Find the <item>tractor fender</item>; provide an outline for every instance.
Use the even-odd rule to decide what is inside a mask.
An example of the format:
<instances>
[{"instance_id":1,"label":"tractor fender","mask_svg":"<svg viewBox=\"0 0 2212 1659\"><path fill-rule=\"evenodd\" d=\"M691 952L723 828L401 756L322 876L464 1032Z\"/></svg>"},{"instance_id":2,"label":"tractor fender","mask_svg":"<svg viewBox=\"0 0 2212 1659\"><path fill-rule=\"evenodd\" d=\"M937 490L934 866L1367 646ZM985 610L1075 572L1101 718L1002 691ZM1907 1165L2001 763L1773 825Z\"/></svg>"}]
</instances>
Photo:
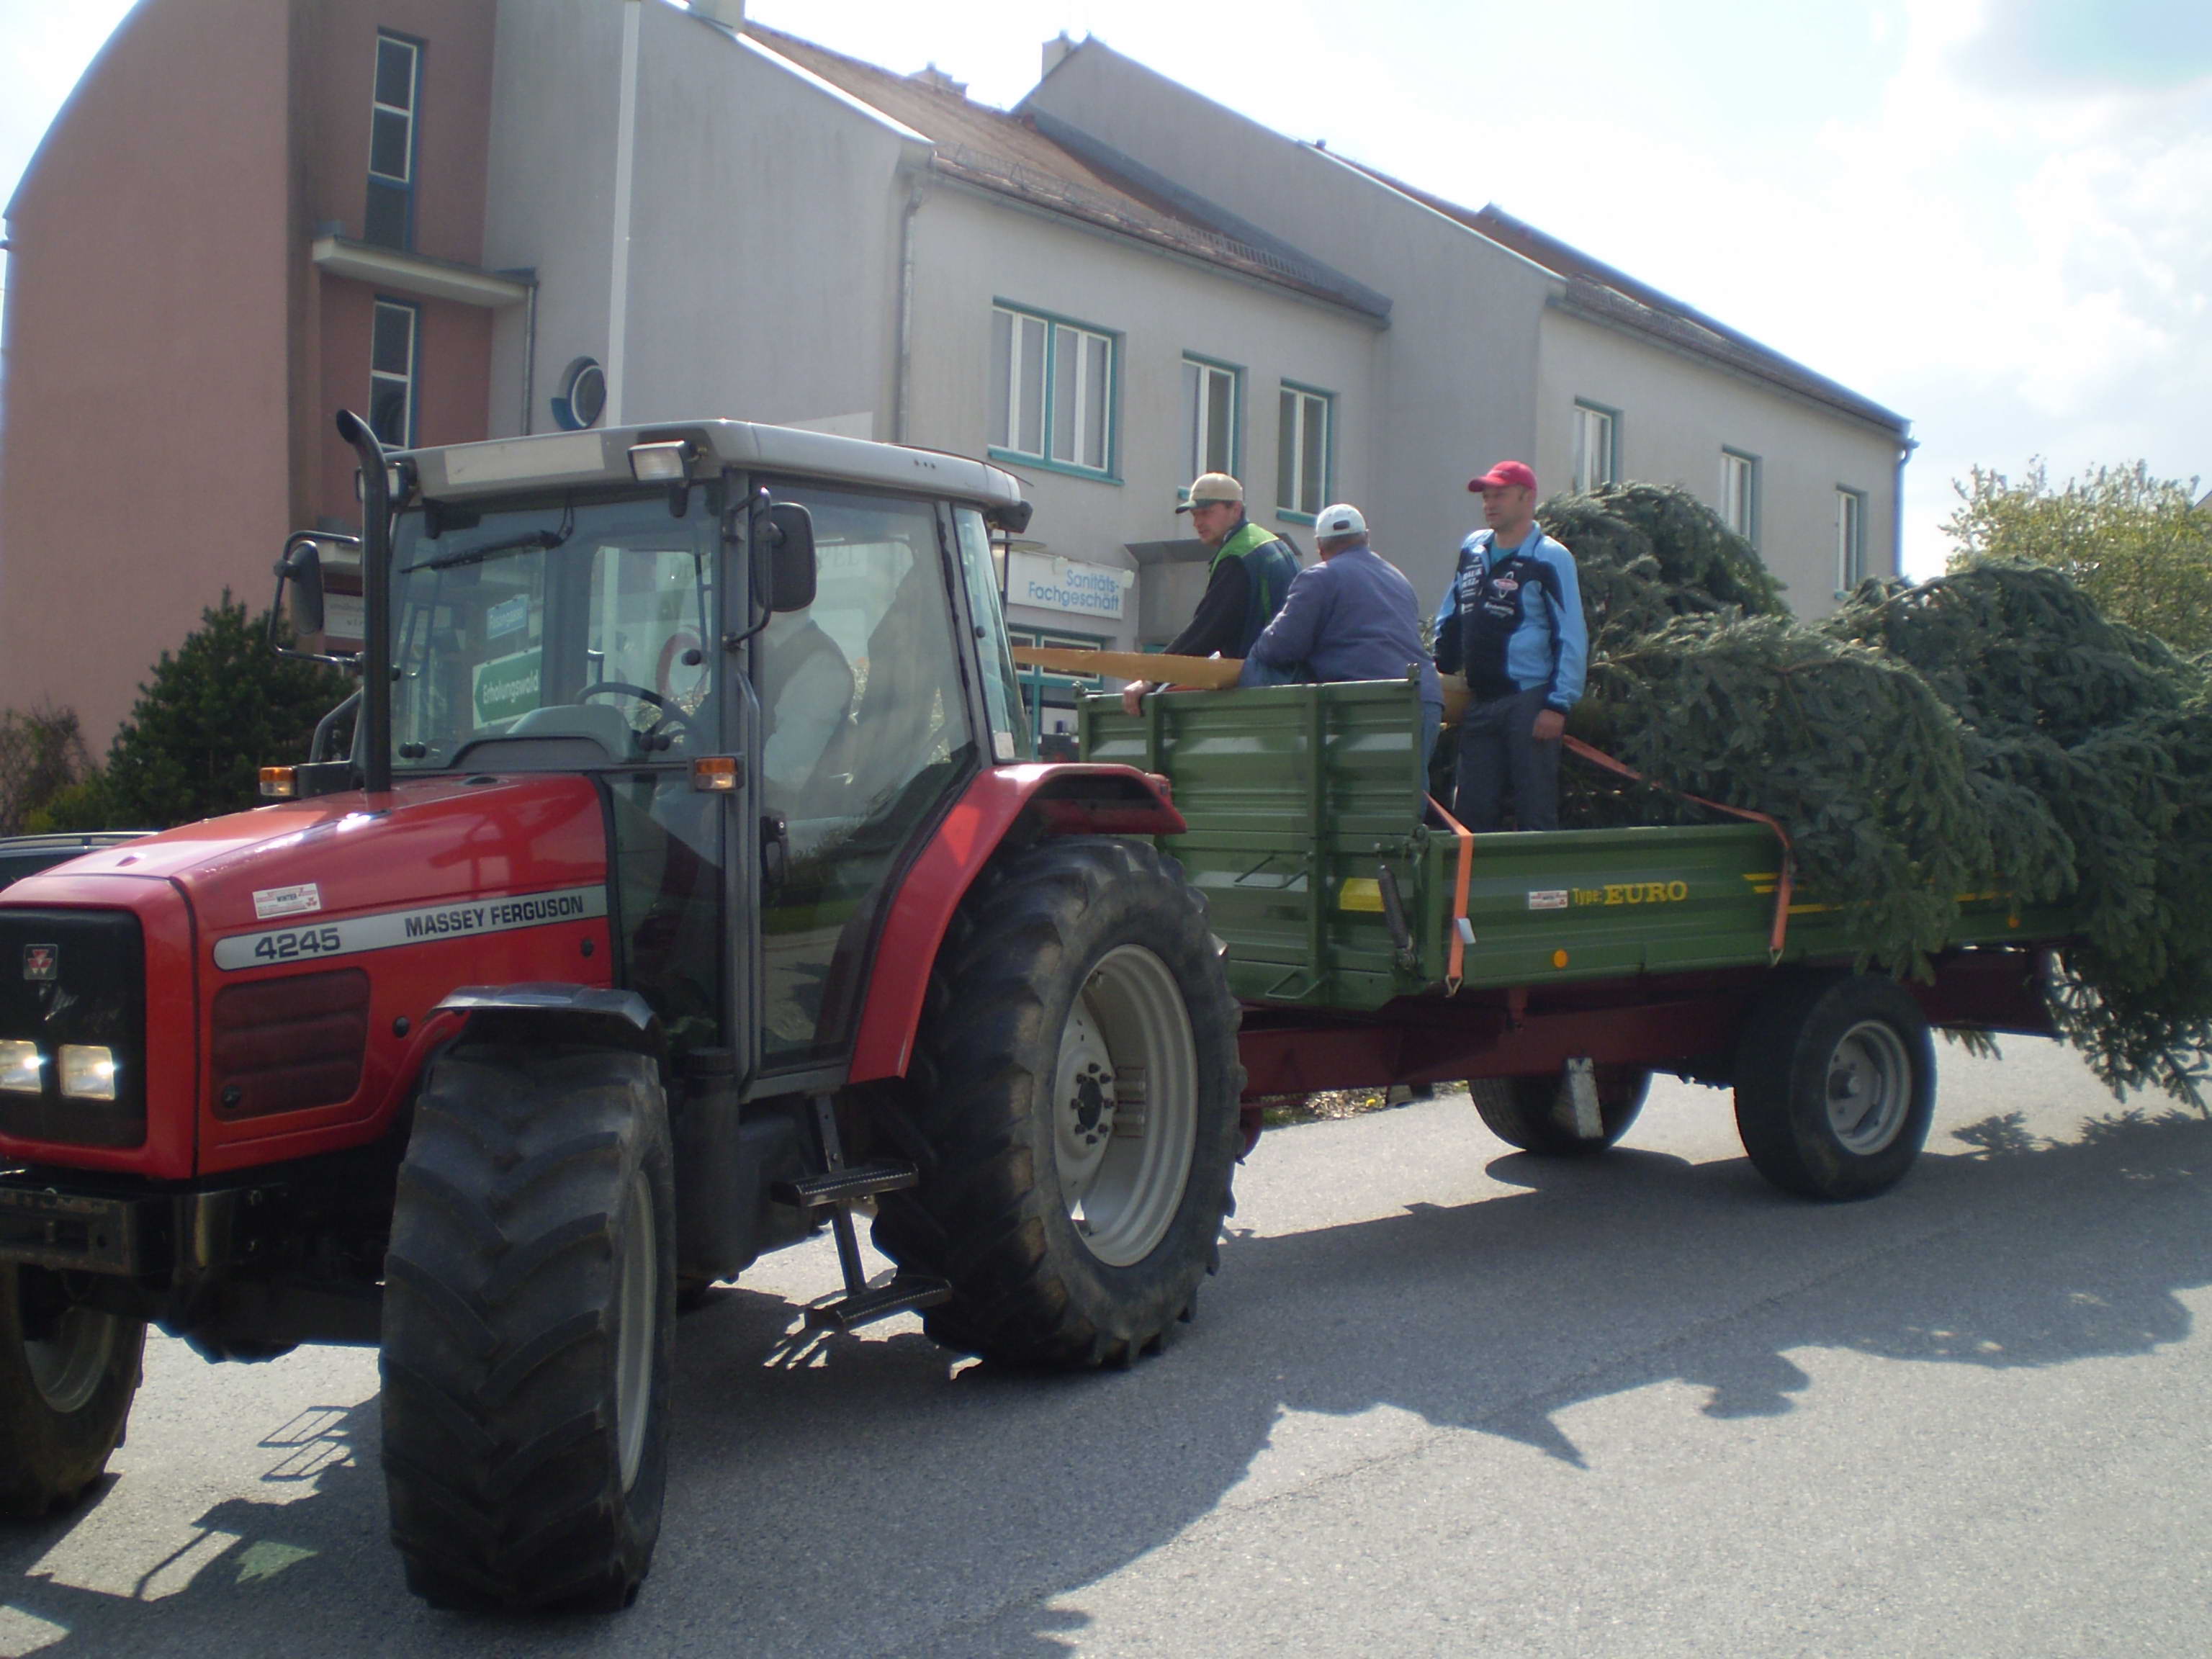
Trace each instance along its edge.
<instances>
[{"instance_id":1,"label":"tractor fender","mask_svg":"<svg viewBox=\"0 0 2212 1659\"><path fill-rule=\"evenodd\" d=\"M658 1017L638 992L556 982L534 982L501 986L459 987L440 1001L432 1014L457 1013L468 1018L465 1035L488 1040L522 1039L568 1044L586 1043L639 1052L665 1062L665 1036Z\"/></svg>"},{"instance_id":2,"label":"tractor fender","mask_svg":"<svg viewBox=\"0 0 2212 1659\"><path fill-rule=\"evenodd\" d=\"M908 868L878 938L849 1075L854 1083L905 1075L936 954L958 906L976 877L1010 837L1022 843L1054 835L1157 835L1184 833L1187 824L1169 798L1165 781L1121 764L1040 763L995 767L980 774L950 809Z\"/></svg>"}]
</instances>

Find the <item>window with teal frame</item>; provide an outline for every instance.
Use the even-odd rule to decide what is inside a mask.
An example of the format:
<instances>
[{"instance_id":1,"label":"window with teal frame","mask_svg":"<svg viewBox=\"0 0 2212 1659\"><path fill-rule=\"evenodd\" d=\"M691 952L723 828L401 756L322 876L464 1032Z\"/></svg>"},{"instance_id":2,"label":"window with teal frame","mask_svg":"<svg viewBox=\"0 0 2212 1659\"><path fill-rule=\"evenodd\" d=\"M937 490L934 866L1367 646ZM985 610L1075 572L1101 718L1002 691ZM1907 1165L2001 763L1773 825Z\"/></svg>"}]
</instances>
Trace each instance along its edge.
<instances>
[{"instance_id":1,"label":"window with teal frame","mask_svg":"<svg viewBox=\"0 0 2212 1659\"><path fill-rule=\"evenodd\" d=\"M1286 380L1281 384L1279 400L1279 483L1277 499L1278 517L1310 526L1328 500L1332 471L1334 394Z\"/></svg>"},{"instance_id":2,"label":"window with teal frame","mask_svg":"<svg viewBox=\"0 0 2212 1659\"><path fill-rule=\"evenodd\" d=\"M1238 366L1186 352L1182 363L1182 413L1186 444L1185 469L1188 479L1206 472L1241 474L1243 369Z\"/></svg>"},{"instance_id":3,"label":"window with teal frame","mask_svg":"<svg viewBox=\"0 0 2212 1659\"><path fill-rule=\"evenodd\" d=\"M1096 326L999 301L993 307L991 346L991 404L988 445L991 457L1113 481L1118 456L1115 428L1119 337Z\"/></svg>"}]
</instances>

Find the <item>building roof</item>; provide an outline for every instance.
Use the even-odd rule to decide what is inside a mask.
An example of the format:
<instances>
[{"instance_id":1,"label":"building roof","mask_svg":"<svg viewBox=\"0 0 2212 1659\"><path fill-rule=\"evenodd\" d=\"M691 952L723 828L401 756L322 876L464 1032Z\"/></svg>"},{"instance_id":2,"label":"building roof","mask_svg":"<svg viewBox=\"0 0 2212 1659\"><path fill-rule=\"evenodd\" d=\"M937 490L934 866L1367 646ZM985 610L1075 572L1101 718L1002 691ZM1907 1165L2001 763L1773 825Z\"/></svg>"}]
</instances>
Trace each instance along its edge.
<instances>
[{"instance_id":1,"label":"building roof","mask_svg":"<svg viewBox=\"0 0 2212 1659\"><path fill-rule=\"evenodd\" d=\"M747 20L744 33L757 43L932 142L933 170L952 179L1082 223L1378 319L1388 318L1388 300L1283 245L1225 234L1217 226L1235 221L1179 191L1171 195L1109 163L1109 152L1095 149L1081 154L1043 131L1036 121L969 100L960 85L933 69L904 76Z\"/></svg>"},{"instance_id":2,"label":"building roof","mask_svg":"<svg viewBox=\"0 0 2212 1659\"><path fill-rule=\"evenodd\" d=\"M1708 358L1903 436L1910 428L1909 420L1688 306L1547 234L1492 204L1471 210L1332 151L1340 161L1550 271L1567 283L1566 307Z\"/></svg>"}]
</instances>

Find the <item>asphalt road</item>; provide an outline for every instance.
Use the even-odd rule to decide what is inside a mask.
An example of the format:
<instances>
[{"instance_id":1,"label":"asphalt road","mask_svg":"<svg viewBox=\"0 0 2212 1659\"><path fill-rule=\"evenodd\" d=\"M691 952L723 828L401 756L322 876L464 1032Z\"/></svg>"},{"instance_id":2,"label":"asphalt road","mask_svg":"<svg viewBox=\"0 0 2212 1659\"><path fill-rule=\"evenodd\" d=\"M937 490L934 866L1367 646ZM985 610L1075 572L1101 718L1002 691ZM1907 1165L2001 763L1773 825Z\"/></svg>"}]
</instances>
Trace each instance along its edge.
<instances>
[{"instance_id":1,"label":"asphalt road","mask_svg":"<svg viewBox=\"0 0 2212 1659\"><path fill-rule=\"evenodd\" d=\"M908 1321L830 1343L798 1341L791 1301L830 1286L827 1251L787 1252L683 1324L675 1464L657 1567L635 1610L611 1619L503 1620L436 1615L410 1599L385 1538L373 1355L323 1349L264 1365L212 1367L159 1340L115 1477L76 1514L0 1537L0 1654L297 1656L360 1654L1240 1655L2203 1655L2212 1643L2212 1346L2194 1322L2212 1300L2212 1127L2118 1112L2071 1056L2020 1040L1995 1064L1942 1049L1943 1098L1928 1157L1890 1195L1859 1206L1818 1206L1775 1194L1741 1158L1723 1094L1664 1084L1620 1151L1586 1164L1540 1164L1488 1138L1462 1096L1357 1120L1273 1132L1239 1178L1240 1210L1196 1323L1167 1354L1122 1375L1007 1379L936 1351Z\"/></svg>"}]
</instances>

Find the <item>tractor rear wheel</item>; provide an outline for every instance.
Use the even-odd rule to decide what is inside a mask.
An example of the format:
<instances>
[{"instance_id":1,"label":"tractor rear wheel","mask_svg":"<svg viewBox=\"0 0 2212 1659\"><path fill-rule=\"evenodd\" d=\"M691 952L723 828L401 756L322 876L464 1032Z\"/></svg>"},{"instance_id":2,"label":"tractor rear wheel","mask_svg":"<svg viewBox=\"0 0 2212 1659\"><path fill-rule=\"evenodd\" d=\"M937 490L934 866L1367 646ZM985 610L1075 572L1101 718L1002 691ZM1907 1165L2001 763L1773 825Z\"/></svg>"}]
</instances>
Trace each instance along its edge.
<instances>
[{"instance_id":1,"label":"tractor rear wheel","mask_svg":"<svg viewBox=\"0 0 2212 1659\"><path fill-rule=\"evenodd\" d=\"M662 1510L676 1287L672 1170L665 1098L653 1060L629 1052L481 1043L450 1050L435 1061L421 1093L398 1188L387 1263L383 1334L383 1455L393 1533L411 1589L437 1607L482 1611L559 1606L611 1610L629 1605L649 1567Z\"/></svg>"},{"instance_id":2,"label":"tractor rear wheel","mask_svg":"<svg viewBox=\"0 0 2212 1659\"><path fill-rule=\"evenodd\" d=\"M68 1299L61 1278L40 1267L0 1266L0 1514L32 1520L74 1500L101 1474L121 1439L141 1375L146 1328L144 1322L75 1304Z\"/></svg>"},{"instance_id":3,"label":"tractor rear wheel","mask_svg":"<svg viewBox=\"0 0 2212 1659\"><path fill-rule=\"evenodd\" d=\"M1215 1267L1239 1132L1238 1009L1227 988L1200 899L1175 865L1140 842L1069 837L994 862L964 900L937 959L916 1047L913 1112L898 1135L922 1169L915 1188L883 1194L874 1240L903 1267L949 1280L955 1296L925 1316L929 1334L949 1346L1012 1364L1069 1369L1128 1362L1161 1345L1176 1321L1192 1316L1198 1284Z\"/></svg>"},{"instance_id":4,"label":"tractor rear wheel","mask_svg":"<svg viewBox=\"0 0 2212 1659\"><path fill-rule=\"evenodd\" d=\"M1741 1139L1754 1167L1778 1188L1808 1197L1843 1200L1869 1196L1897 1182L1915 1162L1929 1130L1935 1099L1934 1054L1928 1022L1913 996L1890 978L1826 971L1794 976L1755 1010L1743 1037L1735 1067L1735 1110Z\"/></svg>"},{"instance_id":5,"label":"tractor rear wheel","mask_svg":"<svg viewBox=\"0 0 2212 1659\"><path fill-rule=\"evenodd\" d=\"M1601 1065L1593 1068L1602 1133L1595 1139L1577 1134L1565 1074L1472 1079L1468 1082L1468 1093L1486 1127L1510 1145L1540 1157L1586 1157L1610 1147L1626 1133L1641 1111L1649 1090L1650 1070L1631 1065Z\"/></svg>"}]
</instances>

